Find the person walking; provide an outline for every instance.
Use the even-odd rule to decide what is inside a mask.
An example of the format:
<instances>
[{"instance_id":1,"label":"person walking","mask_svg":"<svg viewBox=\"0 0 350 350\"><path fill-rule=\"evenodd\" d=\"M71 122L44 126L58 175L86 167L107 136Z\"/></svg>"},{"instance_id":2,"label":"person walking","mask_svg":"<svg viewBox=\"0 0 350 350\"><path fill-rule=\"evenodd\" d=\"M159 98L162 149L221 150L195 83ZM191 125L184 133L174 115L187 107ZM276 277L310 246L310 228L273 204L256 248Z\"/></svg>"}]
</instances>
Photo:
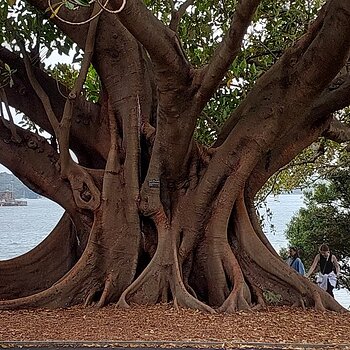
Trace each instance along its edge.
<instances>
[{"instance_id":1,"label":"person walking","mask_svg":"<svg viewBox=\"0 0 350 350\"><path fill-rule=\"evenodd\" d=\"M300 258L298 250L296 247L290 247L289 250L289 256L287 260L288 265L292 267L294 269L300 274L303 275L305 275L305 270L304 265L301 259Z\"/></svg>"},{"instance_id":2,"label":"person walking","mask_svg":"<svg viewBox=\"0 0 350 350\"><path fill-rule=\"evenodd\" d=\"M319 254L316 255L312 264L309 270L304 277L309 277L314 271L318 265L320 271L316 279L317 284L323 289L325 290L334 298L333 290L336 285L337 281L337 276L338 278L340 272L340 268L336 257L331 253L329 248L327 244L322 244L319 248Z\"/></svg>"}]
</instances>

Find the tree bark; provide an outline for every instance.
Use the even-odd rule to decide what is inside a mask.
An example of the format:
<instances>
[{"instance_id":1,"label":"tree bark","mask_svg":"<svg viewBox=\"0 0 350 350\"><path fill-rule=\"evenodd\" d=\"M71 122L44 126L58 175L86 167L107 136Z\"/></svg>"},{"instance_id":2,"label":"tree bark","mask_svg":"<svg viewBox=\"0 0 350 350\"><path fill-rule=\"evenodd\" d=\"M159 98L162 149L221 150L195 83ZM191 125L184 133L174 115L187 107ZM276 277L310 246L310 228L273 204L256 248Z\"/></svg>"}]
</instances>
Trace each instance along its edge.
<instances>
[{"instance_id":1,"label":"tree bark","mask_svg":"<svg viewBox=\"0 0 350 350\"><path fill-rule=\"evenodd\" d=\"M19 140L14 138L9 122L2 120L0 126L0 160L31 188L60 204L66 211L65 216L47 239L26 255L0 264L0 271L5 276L0 287L0 309L28 307L64 307L77 304L103 306L113 301L120 307L128 307L131 303L154 304L160 302L173 302L175 306L195 308L207 312L228 312L265 307L267 291L279 297L280 303L323 310L345 311L333 298L285 264L274 250L261 229L254 207L254 197L268 179L320 136L330 133L331 113L346 104L343 98L347 83L335 93L328 88L349 57L350 37L350 3L339 0L329 0L308 30L255 85L223 126L214 147L204 147L193 137L198 117L242 45L244 34L260 1L246 0L239 2L229 30L207 67L197 69L192 66L185 55L177 34L157 20L141 1L128 0L124 9L118 15L103 10L97 22L80 26L71 25L54 17L53 21L81 48L94 46L92 62L102 81L102 98L98 105L90 104L75 94L66 101L57 92L54 81L44 72L24 64L19 57L1 48L0 58L18 69L15 88L6 87L9 104L19 109L57 138L59 150L37 135L18 128ZM59 16L67 22L84 21L91 15L90 7L76 11L63 9ZM31 4L43 10L47 4L45 0L30 0ZM77 154L78 162L73 162L69 155L70 148ZM112 8L118 8L120 1L111 1ZM42 276L44 271L51 271L50 278ZM15 155L24 161L15 161Z\"/></svg>"}]
</instances>

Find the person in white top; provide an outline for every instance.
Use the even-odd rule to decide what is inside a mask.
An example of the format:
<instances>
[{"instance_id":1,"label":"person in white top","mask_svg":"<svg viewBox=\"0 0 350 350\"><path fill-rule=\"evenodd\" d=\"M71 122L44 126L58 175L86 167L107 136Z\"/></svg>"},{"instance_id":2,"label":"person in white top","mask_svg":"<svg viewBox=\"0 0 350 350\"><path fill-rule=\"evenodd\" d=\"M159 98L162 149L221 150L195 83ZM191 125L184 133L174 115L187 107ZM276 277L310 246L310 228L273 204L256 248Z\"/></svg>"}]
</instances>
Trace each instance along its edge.
<instances>
[{"instance_id":1,"label":"person in white top","mask_svg":"<svg viewBox=\"0 0 350 350\"><path fill-rule=\"evenodd\" d=\"M333 290L336 285L337 281L337 277L339 276L340 272L340 268L336 257L331 253L329 248L327 244L322 244L319 248L319 254L316 255L312 264L309 270L304 277L309 277L314 271L318 265L320 271L317 277L316 281L321 288L325 290L334 298Z\"/></svg>"}]
</instances>

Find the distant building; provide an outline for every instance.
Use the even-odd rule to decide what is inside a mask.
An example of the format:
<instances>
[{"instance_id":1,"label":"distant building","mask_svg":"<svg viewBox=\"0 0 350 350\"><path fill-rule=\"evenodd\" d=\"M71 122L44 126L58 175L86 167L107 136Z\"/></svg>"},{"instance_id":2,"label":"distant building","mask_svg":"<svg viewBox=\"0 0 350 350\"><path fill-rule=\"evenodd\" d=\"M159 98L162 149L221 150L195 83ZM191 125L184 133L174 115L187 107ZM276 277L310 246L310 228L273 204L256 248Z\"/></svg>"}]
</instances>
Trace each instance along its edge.
<instances>
[{"instance_id":1,"label":"distant building","mask_svg":"<svg viewBox=\"0 0 350 350\"><path fill-rule=\"evenodd\" d=\"M5 191L0 191L0 207L3 206L27 206L27 201L19 200L17 200L15 199L13 191L7 190Z\"/></svg>"}]
</instances>

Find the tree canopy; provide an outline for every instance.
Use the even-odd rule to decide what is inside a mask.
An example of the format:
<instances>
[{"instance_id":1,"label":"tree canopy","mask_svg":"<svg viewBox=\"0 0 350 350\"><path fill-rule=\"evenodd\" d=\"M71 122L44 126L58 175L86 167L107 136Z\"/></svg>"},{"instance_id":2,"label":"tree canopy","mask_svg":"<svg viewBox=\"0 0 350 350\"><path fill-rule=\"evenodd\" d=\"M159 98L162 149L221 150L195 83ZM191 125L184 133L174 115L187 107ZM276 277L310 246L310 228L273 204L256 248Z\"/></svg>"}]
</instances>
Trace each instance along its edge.
<instances>
[{"instance_id":1,"label":"tree canopy","mask_svg":"<svg viewBox=\"0 0 350 350\"><path fill-rule=\"evenodd\" d=\"M0 308L41 307L58 307L80 304L102 306L114 301L119 307L128 307L130 303L151 304L166 302L210 312L224 312L263 307L267 304L266 293L270 291L279 295L282 303L320 309L343 310L335 300L294 271L281 260L262 231L254 204L255 197L270 180L275 185L279 182L271 177L293 161L308 164L328 147L330 141L342 144L350 140L346 114L338 112L350 104L348 66L350 42L350 3L339 0L319 1L286 1L236 0L145 2L134 0L62 0L11 0L0 4L0 16L2 29L0 53L1 85L0 161L33 190L59 203L66 213L47 239L29 253L8 262L0 262ZM80 63L78 72L65 65L48 67L42 59L53 52L66 53L76 50L74 60ZM15 125L11 107L25 115L23 125ZM50 137L41 137L39 130L45 131ZM290 176L295 178L295 168L290 168Z\"/></svg>"}]
</instances>

